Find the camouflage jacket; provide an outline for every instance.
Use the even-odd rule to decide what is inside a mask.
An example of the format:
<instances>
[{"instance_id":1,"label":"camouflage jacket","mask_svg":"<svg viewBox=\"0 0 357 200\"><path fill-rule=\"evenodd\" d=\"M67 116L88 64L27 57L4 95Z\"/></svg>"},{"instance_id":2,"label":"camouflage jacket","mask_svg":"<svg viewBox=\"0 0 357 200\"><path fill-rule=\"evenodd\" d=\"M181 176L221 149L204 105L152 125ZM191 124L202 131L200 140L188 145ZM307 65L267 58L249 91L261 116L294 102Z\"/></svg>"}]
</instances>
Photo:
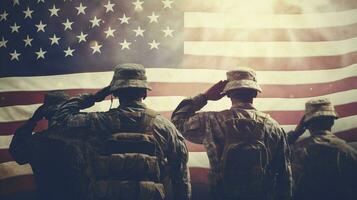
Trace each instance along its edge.
<instances>
[{"instance_id":1,"label":"camouflage jacket","mask_svg":"<svg viewBox=\"0 0 357 200\"><path fill-rule=\"evenodd\" d=\"M356 168L357 170L357 151L350 146L344 141L338 138L329 131L324 131L318 134L315 134L295 144L292 149L292 158L294 179L296 183L295 190L295 199L344 199L348 200L357 199L357 195L355 191L357 187L356 181L357 177ZM327 147L324 151L318 149L318 146ZM335 149L339 154L330 153L331 149Z\"/></svg>"},{"instance_id":2,"label":"camouflage jacket","mask_svg":"<svg viewBox=\"0 0 357 200\"><path fill-rule=\"evenodd\" d=\"M243 104L232 106L231 110L226 110L219 112L203 112L195 113L206 105L207 101L203 95L199 95L193 98L183 100L175 110L172 116L172 121L183 134L186 139L195 143L202 144L204 145L207 151L211 169L210 170L212 175L214 176L214 171L219 169L224 141L225 133L225 121L233 117L232 112L239 113L239 109L243 109L258 114L262 114L267 117L265 124L267 132L266 133L266 145L271 156L270 166L271 174L276 174L276 177L271 179L276 179L276 188L271 188L272 192L276 198L275 199L291 199L292 183L290 161L290 152L285 133L275 121L268 116L255 110L251 104Z\"/></svg>"},{"instance_id":3,"label":"camouflage jacket","mask_svg":"<svg viewBox=\"0 0 357 200\"><path fill-rule=\"evenodd\" d=\"M80 98L76 98L70 100L62 105L58 111L54 115L52 119L51 127L79 128L83 127L88 128L96 132L111 133L116 132L127 131L130 127L134 127L141 120L141 116L123 117L125 113L129 113L136 112L138 113L146 111L146 106L140 102L130 102L125 104L121 104L118 108L112 109L106 112L92 112L86 113L80 112L80 108L87 107L80 104L83 102ZM153 121L153 134L163 150L167 160L168 173L171 180L172 188L172 196L178 200L187 200L191 198L191 186L188 167L187 165L188 159L188 151L181 134L170 121L158 114Z\"/></svg>"}]
</instances>

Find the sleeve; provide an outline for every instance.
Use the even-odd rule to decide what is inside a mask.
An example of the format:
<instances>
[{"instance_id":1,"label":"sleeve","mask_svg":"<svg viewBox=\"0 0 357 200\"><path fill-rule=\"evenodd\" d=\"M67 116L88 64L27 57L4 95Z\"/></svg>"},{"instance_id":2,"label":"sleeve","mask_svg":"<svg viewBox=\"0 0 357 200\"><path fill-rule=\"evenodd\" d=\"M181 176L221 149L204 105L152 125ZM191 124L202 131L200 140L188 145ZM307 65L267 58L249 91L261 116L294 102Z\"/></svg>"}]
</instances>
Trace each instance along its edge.
<instances>
[{"instance_id":1,"label":"sleeve","mask_svg":"<svg viewBox=\"0 0 357 200\"><path fill-rule=\"evenodd\" d=\"M10 144L9 151L12 156L17 163L21 165L30 162L32 153L31 142L32 133L37 123L31 120L28 120L27 122L15 131L14 135Z\"/></svg>"},{"instance_id":2,"label":"sleeve","mask_svg":"<svg viewBox=\"0 0 357 200\"><path fill-rule=\"evenodd\" d=\"M292 189L293 183L291 167L291 154L289 144L288 144L286 135L283 129L279 128L277 128L277 133L280 137L279 138L275 160L274 166L275 168L274 172L275 172L277 176L276 187L276 199L287 200L291 199L292 197Z\"/></svg>"},{"instance_id":3,"label":"sleeve","mask_svg":"<svg viewBox=\"0 0 357 200\"><path fill-rule=\"evenodd\" d=\"M188 165L188 150L184 141L184 139L180 132L179 132L171 122L167 121L165 131L168 137L167 142L167 154L169 173L170 178L172 185L173 196L175 200L191 200L191 186L189 170Z\"/></svg>"},{"instance_id":4,"label":"sleeve","mask_svg":"<svg viewBox=\"0 0 357 200\"><path fill-rule=\"evenodd\" d=\"M207 98L201 94L195 97L183 100L177 107L174 111L171 119L174 124L187 140L195 143L202 144L205 136L205 113L195 113L202 108L207 104Z\"/></svg>"},{"instance_id":5,"label":"sleeve","mask_svg":"<svg viewBox=\"0 0 357 200\"><path fill-rule=\"evenodd\" d=\"M287 139L289 144L295 144L295 143L299 138L301 135L294 131L289 131L287 134Z\"/></svg>"},{"instance_id":6,"label":"sleeve","mask_svg":"<svg viewBox=\"0 0 357 200\"><path fill-rule=\"evenodd\" d=\"M79 110L95 105L89 101L89 96L81 96L76 98L73 98L61 105L52 118L50 123L50 127L58 127L75 128L79 128L84 127L89 128L92 130L104 130L108 129L110 125L109 120L110 122L110 117L107 112L90 112L86 113L82 112ZM120 124L119 120L114 121L116 122L111 122L117 126Z\"/></svg>"}]
</instances>

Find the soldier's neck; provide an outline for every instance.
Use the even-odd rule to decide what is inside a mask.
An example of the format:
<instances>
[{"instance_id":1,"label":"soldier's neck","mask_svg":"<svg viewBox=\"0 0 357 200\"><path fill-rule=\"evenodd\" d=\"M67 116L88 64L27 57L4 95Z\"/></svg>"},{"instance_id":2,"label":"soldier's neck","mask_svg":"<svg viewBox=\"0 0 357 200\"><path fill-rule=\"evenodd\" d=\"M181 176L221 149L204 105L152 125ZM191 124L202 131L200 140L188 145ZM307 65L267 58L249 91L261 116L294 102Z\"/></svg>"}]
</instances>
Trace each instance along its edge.
<instances>
[{"instance_id":1,"label":"soldier's neck","mask_svg":"<svg viewBox=\"0 0 357 200\"><path fill-rule=\"evenodd\" d=\"M124 105L136 103L142 103L143 99L141 98L137 98L139 99L119 99L119 101L120 105Z\"/></svg>"},{"instance_id":2,"label":"soldier's neck","mask_svg":"<svg viewBox=\"0 0 357 200\"><path fill-rule=\"evenodd\" d=\"M232 106L232 108L239 107L241 107L249 109L255 108L253 106L253 99L249 100L243 100L239 99L231 98Z\"/></svg>"},{"instance_id":3,"label":"soldier's neck","mask_svg":"<svg viewBox=\"0 0 357 200\"><path fill-rule=\"evenodd\" d=\"M331 133L331 129L329 130L309 130L309 131L312 136L325 135L330 134Z\"/></svg>"}]
</instances>

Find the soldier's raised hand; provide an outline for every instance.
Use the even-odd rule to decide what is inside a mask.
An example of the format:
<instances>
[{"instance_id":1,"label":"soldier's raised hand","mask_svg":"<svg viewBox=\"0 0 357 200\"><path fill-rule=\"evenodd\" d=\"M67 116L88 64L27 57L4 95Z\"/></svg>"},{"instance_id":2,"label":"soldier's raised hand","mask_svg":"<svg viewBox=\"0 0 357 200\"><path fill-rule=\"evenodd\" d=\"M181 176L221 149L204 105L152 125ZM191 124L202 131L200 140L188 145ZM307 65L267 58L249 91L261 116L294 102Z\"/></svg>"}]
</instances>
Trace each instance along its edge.
<instances>
[{"instance_id":1,"label":"soldier's raised hand","mask_svg":"<svg viewBox=\"0 0 357 200\"><path fill-rule=\"evenodd\" d=\"M45 107L46 106L42 105L40 107L36 109L36 110L30 119L31 120L35 122L39 121L44 118L45 114Z\"/></svg>"},{"instance_id":2,"label":"soldier's raised hand","mask_svg":"<svg viewBox=\"0 0 357 200\"><path fill-rule=\"evenodd\" d=\"M228 82L227 80L222 81L222 80L215 84L207 90L204 94L206 96L207 100L211 100L216 101L220 99L224 96L225 96L222 92L225 86Z\"/></svg>"},{"instance_id":3,"label":"soldier's raised hand","mask_svg":"<svg viewBox=\"0 0 357 200\"><path fill-rule=\"evenodd\" d=\"M305 115L300 119L299 123L295 129L295 133L299 135L302 135L306 130L306 125L304 121L305 121Z\"/></svg>"},{"instance_id":4,"label":"soldier's raised hand","mask_svg":"<svg viewBox=\"0 0 357 200\"><path fill-rule=\"evenodd\" d=\"M105 87L98 91L94 94L94 98L95 102L99 102L104 100L106 96L107 98L108 94L109 96L111 92L110 91L110 86L106 86L108 87Z\"/></svg>"}]
</instances>

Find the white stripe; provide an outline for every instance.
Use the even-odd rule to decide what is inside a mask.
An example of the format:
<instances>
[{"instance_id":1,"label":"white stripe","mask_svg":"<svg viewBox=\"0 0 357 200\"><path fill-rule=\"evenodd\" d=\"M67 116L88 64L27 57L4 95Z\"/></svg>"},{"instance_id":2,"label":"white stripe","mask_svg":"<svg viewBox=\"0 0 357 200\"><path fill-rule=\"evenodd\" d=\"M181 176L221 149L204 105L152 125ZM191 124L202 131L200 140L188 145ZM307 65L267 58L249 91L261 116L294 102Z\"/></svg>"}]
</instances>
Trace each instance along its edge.
<instances>
[{"instance_id":1,"label":"white stripe","mask_svg":"<svg viewBox=\"0 0 357 200\"><path fill-rule=\"evenodd\" d=\"M184 54L190 55L211 56L243 57L265 57L269 58L278 57L303 57L328 56L341 55L357 51L357 37L345 40L337 41L309 42L249 42L227 41L184 41Z\"/></svg>"},{"instance_id":2,"label":"white stripe","mask_svg":"<svg viewBox=\"0 0 357 200\"><path fill-rule=\"evenodd\" d=\"M352 116L346 117L336 120L335 124L333 127L332 131L334 132L338 132L350 130L356 128L357 128L357 124L355 123L357 120L357 115ZM0 135L0 149L8 149L13 136L14 135L10 135L11 133L7 135ZM281 125L282 128L287 132L291 131L295 129L295 125ZM300 138L303 138L309 136L309 133L307 132Z\"/></svg>"},{"instance_id":3,"label":"white stripe","mask_svg":"<svg viewBox=\"0 0 357 200\"><path fill-rule=\"evenodd\" d=\"M77 88L96 89L107 86L112 78L114 72L97 72L95 73L81 73L64 75L25 77L14 77L0 78L0 92L17 91L39 91L75 89ZM272 84L287 85L306 84L323 83L335 81L350 77L353 77L357 76L357 63L343 68L325 70L297 71L257 71L257 76L259 84ZM217 81L226 79L226 70L200 69L180 69L158 68L148 68L147 73L149 82L172 83L216 83Z\"/></svg>"},{"instance_id":4,"label":"white stripe","mask_svg":"<svg viewBox=\"0 0 357 200\"><path fill-rule=\"evenodd\" d=\"M189 28L222 28L226 29L233 28L269 28L267 29L281 28L285 29L290 28L317 28L326 27L343 26L357 23L357 9L347 11L323 13L295 14L287 15L289 14L262 14L242 13L237 12L235 13L225 13L203 12L184 12L184 19L185 22L184 27Z\"/></svg>"},{"instance_id":5,"label":"white stripe","mask_svg":"<svg viewBox=\"0 0 357 200\"><path fill-rule=\"evenodd\" d=\"M261 111L295 111L304 110L305 102L313 98L256 98L254 104L256 108ZM18 105L14 106L0 107L0 122L5 122L20 121L27 120L32 114L41 104L34 104L30 105ZM177 106L185 97L181 96L153 96L145 99L145 103L151 108L159 112L169 111L173 111ZM349 103L356 102L357 93L357 89L320 96L318 98L329 98L334 105L341 105ZM229 99L225 97L222 100L214 102L209 101L208 105L203 108L202 111L218 111L230 108L231 104ZM111 100L106 100L97 104L86 111L106 111L110 108ZM116 107L118 101L116 100L112 107Z\"/></svg>"},{"instance_id":6,"label":"white stripe","mask_svg":"<svg viewBox=\"0 0 357 200\"><path fill-rule=\"evenodd\" d=\"M33 174L31 167L29 164L23 165L19 165L15 162L14 161L10 161L10 162L1 163L0 166L0 179L2 179L19 176L24 175L28 175Z\"/></svg>"}]
</instances>

